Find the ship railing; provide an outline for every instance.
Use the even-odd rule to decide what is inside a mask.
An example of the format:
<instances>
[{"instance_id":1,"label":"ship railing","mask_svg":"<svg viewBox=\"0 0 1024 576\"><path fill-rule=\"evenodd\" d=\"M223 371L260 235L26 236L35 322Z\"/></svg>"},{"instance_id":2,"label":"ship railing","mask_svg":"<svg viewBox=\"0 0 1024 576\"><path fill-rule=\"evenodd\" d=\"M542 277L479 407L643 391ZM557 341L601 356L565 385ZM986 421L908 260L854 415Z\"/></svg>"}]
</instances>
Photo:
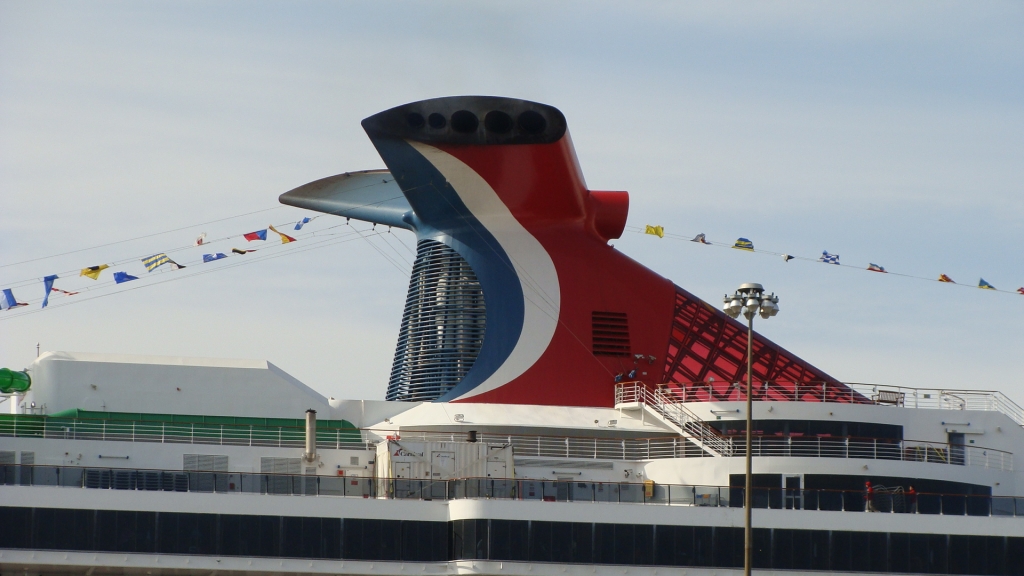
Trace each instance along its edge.
<instances>
[{"instance_id":1,"label":"ship railing","mask_svg":"<svg viewBox=\"0 0 1024 576\"><path fill-rule=\"evenodd\" d=\"M478 433L475 441L495 445L511 445L516 457L613 460L626 460L630 461L673 458L704 457L710 455L685 437L675 436L651 438L609 438L495 434L491 433ZM430 442L466 442L466 433L401 431L400 439Z\"/></svg>"},{"instance_id":2,"label":"ship railing","mask_svg":"<svg viewBox=\"0 0 1024 576\"><path fill-rule=\"evenodd\" d=\"M732 445L722 437L720 432L712 427L682 404L667 394L667 390L660 388L653 391L641 382L625 382L615 385L615 408L623 408L648 406L679 431L689 436L703 448L709 449L714 455L725 456L732 455Z\"/></svg>"},{"instance_id":3,"label":"ship railing","mask_svg":"<svg viewBox=\"0 0 1024 576\"><path fill-rule=\"evenodd\" d=\"M304 429L283 427L269 430L236 425L156 423L93 420L51 419L32 417L28 419L17 418L0 421L0 437L36 437L40 438L304 448ZM754 436L753 452L754 456L882 459L973 466L1009 471L1013 469L1013 454L991 448L907 440L804 437L792 435L780 437ZM734 436L724 436L716 430L716 436L706 433L703 439L695 439L691 431L679 436L654 438L607 438L528 435L478 434L477 441L511 445L517 457L613 460L632 461L713 456L697 444L712 445L711 438L722 453L737 456L745 455L744 441ZM317 431L317 449L375 450L376 443L360 440L362 431L349 429ZM422 432L402 431L401 438L429 441L465 441L466 435L459 433Z\"/></svg>"},{"instance_id":4,"label":"ship railing","mask_svg":"<svg viewBox=\"0 0 1024 576\"><path fill-rule=\"evenodd\" d=\"M792 401L871 404L906 408L925 409L993 411L1003 413L1018 425L1024 426L1024 409L1000 391L988 390L969 390L946 388L920 388L864 383L843 383L839 386L821 381L803 381L769 380L754 383L754 401ZM675 382L657 387L667 401L676 403L746 401L746 386L744 382L709 381ZM617 386L616 401L619 397L619 391Z\"/></svg>"},{"instance_id":5,"label":"ship railing","mask_svg":"<svg viewBox=\"0 0 1024 576\"><path fill-rule=\"evenodd\" d=\"M809 437L795 435L783 436L767 436L755 434L752 438L751 452L754 457L790 457L847 458L919 462L978 467L1003 471L1013 471L1013 453L985 447L910 440L821 436ZM746 456L745 435L729 435L728 439L733 445L733 456Z\"/></svg>"},{"instance_id":6,"label":"ship railing","mask_svg":"<svg viewBox=\"0 0 1024 576\"><path fill-rule=\"evenodd\" d=\"M742 507L745 490L741 487L644 483L484 478L463 478L443 480L199 471L184 471L29 465L0 465L0 484L11 486L29 486L155 492L174 492L363 498L372 499L427 500L491 499L554 502L603 503L735 508ZM870 495L861 490L774 488L755 488L752 493L753 507L764 509L1013 517L1024 518L1024 497L937 493L911 493L902 487L876 486Z\"/></svg>"},{"instance_id":7,"label":"ship railing","mask_svg":"<svg viewBox=\"0 0 1024 576\"><path fill-rule=\"evenodd\" d=\"M267 427L225 424L156 422L81 419L31 416L23 417L15 416L0 420L0 437L34 437L50 439L141 442L303 448L305 444L305 429L301 427ZM317 449L345 449L372 450L376 443L365 440L360 429L317 429Z\"/></svg>"}]
</instances>

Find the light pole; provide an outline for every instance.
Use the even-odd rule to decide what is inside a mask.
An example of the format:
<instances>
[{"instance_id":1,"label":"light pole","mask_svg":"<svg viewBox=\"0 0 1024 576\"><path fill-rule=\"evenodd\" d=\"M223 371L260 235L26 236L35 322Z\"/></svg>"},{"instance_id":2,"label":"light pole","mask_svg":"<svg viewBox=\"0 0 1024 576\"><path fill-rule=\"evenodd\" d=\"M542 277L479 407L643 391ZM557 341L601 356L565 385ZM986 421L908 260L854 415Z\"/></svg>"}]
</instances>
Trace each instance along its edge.
<instances>
[{"instance_id":1,"label":"light pole","mask_svg":"<svg viewBox=\"0 0 1024 576\"><path fill-rule=\"evenodd\" d=\"M724 299L724 312L732 318L737 318L741 313L748 321L747 356L747 385L746 390L747 408L746 412L745 487L744 497L745 525L745 545L744 576L750 576L752 565L752 551L753 547L751 522L752 500L752 362L753 318L759 311L762 318L767 319L776 315L779 310L778 304L779 298L773 294L767 296L762 285L755 283L745 283L740 286L732 296L726 295Z\"/></svg>"}]
</instances>

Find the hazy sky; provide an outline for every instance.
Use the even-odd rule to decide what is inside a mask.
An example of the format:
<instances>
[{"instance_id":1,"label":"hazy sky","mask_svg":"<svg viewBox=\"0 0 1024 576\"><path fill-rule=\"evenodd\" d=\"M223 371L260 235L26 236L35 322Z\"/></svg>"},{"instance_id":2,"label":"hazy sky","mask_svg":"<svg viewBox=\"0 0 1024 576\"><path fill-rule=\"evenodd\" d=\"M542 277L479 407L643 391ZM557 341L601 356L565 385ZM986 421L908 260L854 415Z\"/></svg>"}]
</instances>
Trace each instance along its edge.
<instances>
[{"instance_id":1,"label":"hazy sky","mask_svg":"<svg viewBox=\"0 0 1024 576\"><path fill-rule=\"evenodd\" d=\"M533 99L556 106L565 113L589 187L631 192L630 225L661 224L670 232L726 242L744 235L762 249L813 257L828 249L844 262L935 278L941 273L974 287L981 276L1001 290L1024 286L1024 5L1019 2L500 3L188 2L31 2L0 1L0 286L39 306L44 275L186 247L200 231L216 238L295 221L302 211L276 207L278 194L326 175L384 166L358 123L366 116L409 101L446 95L487 94ZM275 258L231 268L243 258L268 257L272 250L211 264L194 264L207 249L195 248L171 253L189 269L154 273L138 282L52 300L42 313L0 312L0 365L20 369L41 349L267 359L328 396L383 399L405 296L413 239L410 232L325 245ZM781 296L781 314L755 328L840 380L924 387L999 389L1023 405L1024 296L997 293L627 233L615 246L715 305L742 282L758 281ZM183 230L53 258L16 263L174 229ZM305 229L324 235L341 220L323 216ZM56 283L67 290L99 285L86 278L67 277ZM116 269L143 273L138 261L103 272L105 282ZM211 245L224 253L240 241ZM268 209L211 225L202 223Z\"/></svg>"}]
</instances>

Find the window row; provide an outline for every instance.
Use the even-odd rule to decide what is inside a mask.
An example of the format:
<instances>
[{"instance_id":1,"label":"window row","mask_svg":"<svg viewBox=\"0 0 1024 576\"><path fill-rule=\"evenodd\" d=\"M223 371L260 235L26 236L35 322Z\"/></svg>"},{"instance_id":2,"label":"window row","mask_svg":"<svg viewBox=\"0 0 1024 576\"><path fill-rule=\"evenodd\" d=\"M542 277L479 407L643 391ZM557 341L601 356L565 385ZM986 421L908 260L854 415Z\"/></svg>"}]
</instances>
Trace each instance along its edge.
<instances>
[{"instance_id":1,"label":"window row","mask_svg":"<svg viewBox=\"0 0 1024 576\"><path fill-rule=\"evenodd\" d=\"M492 520L451 521L452 559L479 559L542 562L697 567L743 568L744 535L742 528ZM902 572L935 574L1024 575L1024 538L954 535L942 535L754 528L754 567L759 569L877 572Z\"/></svg>"},{"instance_id":2,"label":"window row","mask_svg":"<svg viewBox=\"0 0 1024 576\"><path fill-rule=\"evenodd\" d=\"M525 562L731 568L743 567L743 528L560 522L484 519L441 522L119 511L0 507L0 548L17 549L392 561L440 562L469 559ZM998 575L1024 576L1024 538L754 528L754 567L762 569Z\"/></svg>"}]
</instances>

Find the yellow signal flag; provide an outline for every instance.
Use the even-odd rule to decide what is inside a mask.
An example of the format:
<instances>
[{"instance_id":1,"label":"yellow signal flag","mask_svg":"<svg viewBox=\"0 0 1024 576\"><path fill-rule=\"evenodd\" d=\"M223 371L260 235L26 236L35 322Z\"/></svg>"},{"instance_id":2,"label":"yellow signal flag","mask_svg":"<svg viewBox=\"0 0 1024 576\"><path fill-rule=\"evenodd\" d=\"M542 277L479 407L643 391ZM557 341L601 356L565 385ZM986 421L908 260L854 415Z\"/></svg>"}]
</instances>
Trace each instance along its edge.
<instances>
[{"instance_id":1,"label":"yellow signal flag","mask_svg":"<svg viewBox=\"0 0 1024 576\"><path fill-rule=\"evenodd\" d=\"M750 251L754 251L754 247L752 242L748 239L741 237L735 242L733 248L743 250Z\"/></svg>"},{"instance_id":2,"label":"yellow signal flag","mask_svg":"<svg viewBox=\"0 0 1024 576\"><path fill-rule=\"evenodd\" d=\"M99 276L103 270L109 268L109 265L104 264L96 266L88 267L81 270L80 276L85 276L90 278L94 280L98 280Z\"/></svg>"},{"instance_id":3,"label":"yellow signal flag","mask_svg":"<svg viewBox=\"0 0 1024 576\"><path fill-rule=\"evenodd\" d=\"M267 227L272 231L278 234L281 238L282 244L286 244L287 243L296 241L296 239L292 237L278 231L271 224Z\"/></svg>"},{"instance_id":4,"label":"yellow signal flag","mask_svg":"<svg viewBox=\"0 0 1024 576\"><path fill-rule=\"evenodd\" d=\"M660 225L658 226L646 225L645 234L654 235L658 236L660 238L664 238L664 228Z\"/></svg>"},{"instance_id":5,"label":"yellow signal flag","mask_svg":"<svg viewBox=\"0 0 1024 576\"><path fill-rule=\"evenodd\" d=\"M955 283L950 277L945 274L940 274L939 278L938 279L939 282L951 283Z\"/></svg>"}]
</instances>

